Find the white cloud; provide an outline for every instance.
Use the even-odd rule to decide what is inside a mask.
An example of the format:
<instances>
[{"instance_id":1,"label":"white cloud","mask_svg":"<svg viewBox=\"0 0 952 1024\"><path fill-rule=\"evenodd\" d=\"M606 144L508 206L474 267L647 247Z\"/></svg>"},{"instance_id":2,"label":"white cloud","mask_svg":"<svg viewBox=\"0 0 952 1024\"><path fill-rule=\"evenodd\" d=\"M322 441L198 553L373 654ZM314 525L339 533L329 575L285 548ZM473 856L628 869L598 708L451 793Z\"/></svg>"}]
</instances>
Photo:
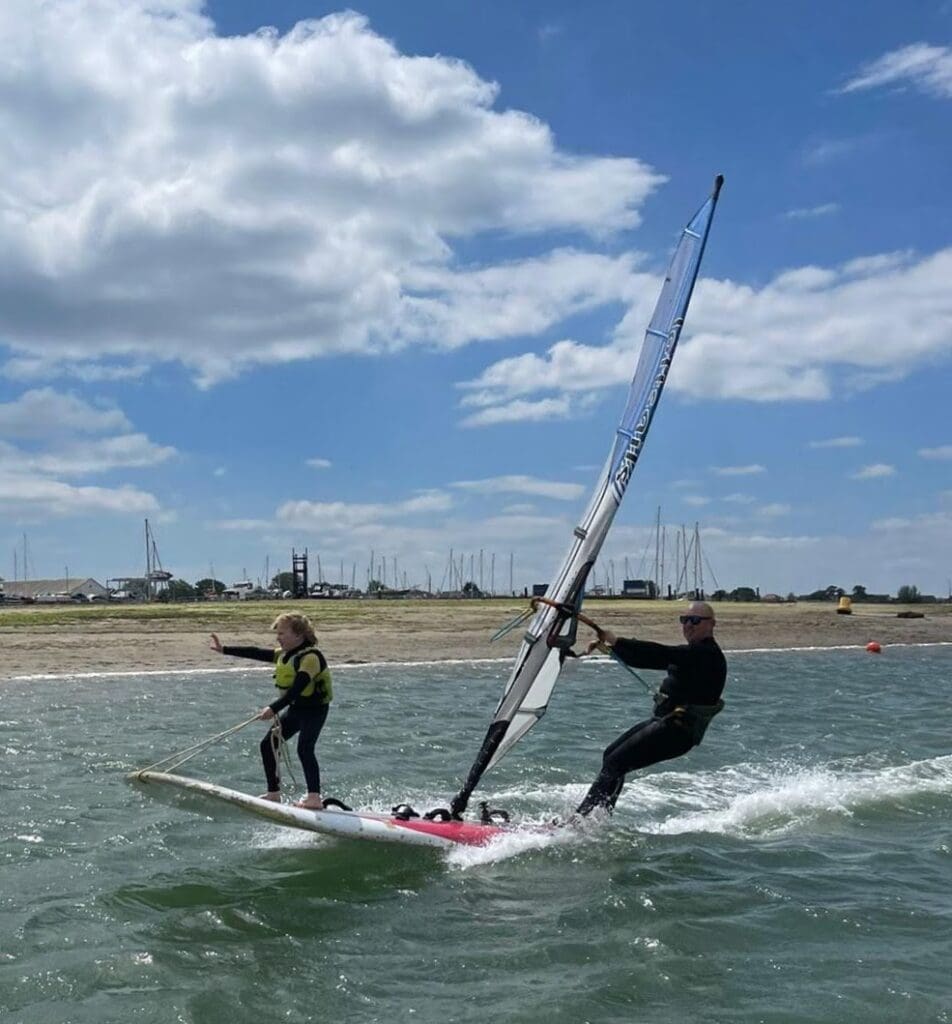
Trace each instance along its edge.
<instances>
[{"instance_id":1,"label":"white cloud","mask_svg":"<svg viewBox=\"0 0 952 1024\"><path fill-rule=\"evenodd\" d=\"M312 468L323 469L330 468L332 464L331 460L324 458L317 457L315 458L307 459L306 464Z\"/></svg>"},{"instance_id":2,"label":"white cloud","mask_svg":"<svg viewBox=\"0 0 952 1024\"><path fill-rule=\"evenodd\" d=\"M353 12L300 23L283 36L269 29L245 36L219 37L195 0L99 0L93 5L64 0L6 0L0 8L0 66L17 69L16 102L7 104L0 153L0 236L5 256L0 273L0 336L14 352L6 371L24 379L70 367L78 375L122 373L159 359L182 362L206 385L257 363L279 363L337 352L381 352L413 343L444 345L539 330L561 317L615 297L627 278L631 257L609 259L580 252L554 253L498 270L454 267L454 240L488 230L520 235L571 231L597 238L638 224L640 205L664 179L637 159L590 157L559 150L547 125L523 112L495 107L500 90L459 59L404 55Z\"/></svg>"},{"instance_id":3,"label":"white cloud","mask_svg":"<svg viewBox=\"0 0 952 1024\"><path fill-rule=\"evenodd\" d=\"M858 91L886 85L910 84L929 94L942 98L952 98L952 48L932 46L921 41L889 52L866 66L842 88L842 92Z\"/></svg>"},{"instance_id":4,"label":"white cloud","mask_svg":"<svg viewBox=\"0 0 952 1024\"><path fill-rule=\"evenodd\" d=\"M921 457L926 459L945 460L952 459L952 445L945 445L936 447L919 449L918 454Z\"/></svg>"},{"instance_id":5,"label":"white cloud","mask_svg":"<svg viewBox=\"0 0 952 1024\"><path fill-rule=\"evenodd\" d=\"M686 505L698 507L704 506L710 503L711 499L707 497L699 495L686 495L681 499Z\"/></svg>"},{"instance_id":6,"label":"white cloud","mask_svg":"<svg viewBox=\"0 0 952 1024\"><path fill-rule=\"evenodd\" d=\"M571 392L606 386L629 380L635 366L637 350L635 346L601 348L583 345L569 340L562 340L552 345L543 356L530 353L501 360L493 364L477 378L458 386L471 392L460 402L464 406L484 406L499 401L503 398L556 388Z\"/></svg>"},{"instance_id":7,"label":"white cloud","mask_svg":"<svg viewBox=\"0 0 952 1024\"><path fill-rule=\"evenodd\" d=\"M810 141L804 149L802 159L807 166L824 166L851 155L865 144L865 140L858 138L842 138L840 139L822 139Z\"/></svg>"},{"instance_id":8,"label":"white cloud","mask_svg":"<svg viewBox=\"0 0 952 1024\"><path fill-rule=\"evenodd\" d=\"M767 517L779 517L789 514L791 510L791 505L783 503L771 503L758 507L756 510L757 514Z\"/></svg>"},{"instance_id":9,"label":"white cloud","mask_svg":"<svg viewBox=\"0 0 952 1024\"><path fill-rule=\"evenodd\" d=\"M8 360L0 369L3 375L12 380L28 381L40 379L65 378L78 380L84 383L140 379L148 372L148 367L142 363L127 365L103 362L99 363L60 359L51 360L40 357L21 357Z\"/></svg>"},{"instance_id":10,"label":"white cloud","mask_svg":"<svg viewBox=\"0 0 952 1024\"><path fill-rule=\"evenodd\" d=\"M939 527L948 530L952 525L952 516L946 512L939 511L932 513L924 513L920 515L908 517L892 517L874 521L870 527L877 531L907 531L920 526ZM946 538L951 534L947 533Z\"/></svg>"},{"instance_id":11,"label":"white cloud","mask_svg":"<svg viewBox=\"0 0 952 1024\"><path fill-rule=\"evenodd\" d=\"M570 411L570 403L566 397L537 400L533 402L517 400L505 404L491 406L464 418L459 424L464 427L474 427L489 426L504 423L531 421L542 421L567 418Z\"/></svg>"},{"instance_id":12,"label":"white cloud","mask_svg":"<svg viewBox=\"0 0 952 1024\"><path fill-rule=\"evenodd\" d=\"M894 566L901 570L906 582L916 584L926 592L946 594L948 585L948 567L952 558L952 509L939 510L906 517L893 517L875 521L870 525L879 551L887 553Z\"/></svg>"},{"instance_id":13,"label":"white cloud","mask_svg":"<svg viewBox=\"0 0 952 1024\"><path fill-rule=\"evenodd\" d=\"M804 535L777 536L758 534L742 535L722 535L718 541L727 548L738 547L745 549L751 548L772 549L789 549L798 550L811 547L820 543L822 539L816 536Z\"/></svg>"},{"instance_id":14,"label":"white cloud","mask_svg":"<svg viewBox=\"0 0 952 1024\"><path fill-rule=\"evenodd\" d=\"M791 273L781 275L758 292L725 284L699 289L692 321L699 329L675 359L671 379L672 387L698 397L714 394L724 398L744 398L757 401L829 399L839 387L861 386L861 374L884 374L897 378L952 355L952 291L946 285L952 274L952 248L918 260L854 263L824 272L804 267L796 281Z\"/></svg>"},{"instance_id":15,"label":"white cloud","mask_svg":"<svg viewBox=\"0 0 952 1024\"><path fill-rule=\"evenodd\" d=\"M832 202L811 207L792 209L785 212L784 217L788 219L814 219L820 217L827 216L839 212L839 204Z\"/></svg>"},{"instance_id":16,"label":"white cloud","mask_svg":"<svg viewBox=\"0 0 952 1024\"><path fill-rule=\"evenodd\" d=\"M12 402L0 405L0 433L9 438L36 439L48 438L60 435L93 434L126 429L131 425L120 409L96 407L73 395L60 393L49 387L25 392Z\"/></svg>"},{"instance_id":17,"label":"white cloud","mask_svg":"<svg viewBox=\"0 0 952 1024\"><path fill-rule=\"evenodd\" d=\"M905 266L913 264L916 260L916 253L910 250L896 251L855 258L844 263L840 268L844 278L853 277L857 278L870 277L901 269Z\"/></svg>"},{"instance_id":18,"label":"white cloud","mask_svg":"<svg viewBox=\"0 0 952 1024\"><path fill-rule=\"evenodd\" d=\"M77 487L64 482L43 477L8 471L0 467L0 508L7 514L39 514L56 517L72 517L96 513L150 514L158 510L158 503L153 495L128 486L109 488L85 486Z\"/></svg>"},{"instance_id":19,"label":"white cloud","mask_svg":"<svg viewBox=\"0 0 952 1024\"><path fill-rule=\"evenodd\" d=\"M0 433L26 443L28 447L18 448L6 442L0 443L0 466L10 471L63 475L67 477L106 472L116 469L154 466L178 454L173 447L153 444L144 434L127 432L131 426L125 414L118 408L93 405L71 394L62 394L50 388L27 391L11 402L0 405ZM104 434L116 430L124 432L113 436L93 438L84 435Z\"/></svg>"},{"instance_id":20,"label":"white cloud","mask_svg":"<svg viewBox=\"0 0 952 1024\"><path fill-rule=\"evenodd\" d=\"M131 425L121 409L96 406L71 395L45 388L27 392L0 407L0 432L23 443L21 447L0 440L0 508L5 514L62 517L100 513L156 514L160 508L155 496L129 485L113 487L78 486L56 477L69 478L124 469L152 467L178 454L173 447L156 445L143 434L126 432ZM101 438L88 436L118 430L125 432Z\"/></svg>"},{"instance_id":21,"label":"white cloud","mask_svg":"<svg viewBox=\"0 0 952 1024\"><path fill-rule=\"evenodd\" d=\"M545 497L564 501L577 499L584 494L585 489L581 484L550 481L524 475L504 475L502 476L478 480L453 482L451 486L472 492L485 494L514 493Z\"/></svg>"},{"instance_id":22,"label":"white cloud","mask_svg":"<svg viewBox=\"0 0 952 1024\"><path fill-rule=\"evenodd\" d=\"M711 467L711 472L720 476L743 476L758 475L766 472L765 466L757 464L751 464L747 465L719 467Z\"/></svg>"},{"instance_id":23,"label":"white cloud","mask_svg":"<svg viewBox=\"0 0 952 1024\"><path fill-rule=\"evenodd\" d=\"M214 524L215 529L220 529L234 531L249 531L262 530L271 528L273 524L270 520L256 519L233 519L220 521Z\"/></svg>"},{"instance_id":24,"label":"white cloud","mask_svg":"<svg viewBox=\"0 0 952 1024\"><path fill-rule=\"evenodd\" d=\"M441 347L455 348L478 339L496 339L541 333L567 317L611 302L629 299L633 292L635 256L629 253L613 258L567 249L558 249L542 257L474 270L418 267L407 273L407 283L416 293L404 301L399 329L406 340L424 340Z\"/></svg>"},{"instance_id":25,"label":"white cloud","mask_svg":"<svg viewBox=\"0 0 952 1024\"><path fill-rule=\"evenodd\" d=\"M854 436L841 436L822 440L809 442L809 447L815 449L838 448L845 448L861 446L864 442L861 438Z\"/></svg>"},{"instance_id":26,"label":"white cloud","mask_svg":"<svg viewBox=\"0 0 952 1024\"><path fill-rule=\"evenodd\" d=\"M897 470L891 465L879 463L865 466L851 475L851 479L859 480L876 479L894 476Z\"/></svg>"},{"instance_id":27,"label":"white cloud","mask_svg":"<svg viewBox=\"0 0 952 1024\"><path fill-rule=\"evenodd\" d=\"M563 34L564 28L560 23L554 22L550 22L542 25L537 29L537 37L542 45Z\"/></svg>"},{"instance_id":28,"label":"white cloud","mask_svg":"<svg viewBox=\"0 0 952 1024\"><path fill-rule=\"evenodd\" d=\"M115 437L83 442L66 443L55 451L32 456L27 459L31 466L43 472L71 476L105 472L116 469L153 466L172 458L176 453L174 447L155 445L143 434L128 434Z\"/></svg>"},{"instance_id":29,"label":"white cloud","mask_svg":"<svg viewBox=\"0 0 952 1024\"><path fill-rule=\"evenodd\" d=\"M952 352L952 247L921 258L903 251L856 259L833 268L805 267L784 271L761 289L703 278L698 282L682 340L672 366L668 389L696 399L741 399L758 402L830 400L836 393L872 388L886 381L896 381L922 368L950 361ZM646 275L631 275L637 295L607 346L584 345L566 338L541 355L529 353L500 360L460 387L472 392L464 401L483 406L517 397L527 402L534 392L561 392L563 397L629 382L659 283Z\"/></svg>"},{"instance_id":30,"label":"white cloud","mask_svg":"<svg viewBox=\"0 0 952 1024\"><path fill-rule=\"evenodd\" d=\"M403 517L448 510L452 505L452 496L434 490L400 502L381 504L376 503L316 502L303 500L289 501L281 505L276 512L276 521L284 527L310 531L318 531L330 528L337 529L343 524L352 529Z\"/></svg>"},{"instance_id":31,"label":"white cloud","mask_svg":"<svg viewBox=\"0 0 952 1024\"><path fill-rule=\"evenodd\" d=\"M754 503L756 499L749 495L742 493L736 492L724 497L723 500L726 502L745 505Z\"/></svg>"}]
</instances>

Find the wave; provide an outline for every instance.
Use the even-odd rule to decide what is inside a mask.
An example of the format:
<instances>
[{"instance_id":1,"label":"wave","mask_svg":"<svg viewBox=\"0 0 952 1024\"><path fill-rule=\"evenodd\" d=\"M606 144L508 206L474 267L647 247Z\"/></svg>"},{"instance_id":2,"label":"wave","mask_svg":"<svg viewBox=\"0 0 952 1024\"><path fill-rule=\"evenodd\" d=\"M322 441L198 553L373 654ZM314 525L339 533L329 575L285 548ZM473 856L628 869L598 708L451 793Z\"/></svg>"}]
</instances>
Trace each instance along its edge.
<instances>
[{"instance_id":1,"label":"wave","mask_svg":"<svg viewBox=\"0 0 952 1024\"><path fill-rule=\"evenodd\" d=\"M829 818L849 819L860 813L894 812L905 802L929 795L952 795L952 754L899 765L864 768L858 765L822 766L775 765L768 767L738 766L692 775L670 772L647 778L625 789L622 806L659 811L674 804L675 811L652 822L642 822L641 831L672 836L689 832L768 836L795 830Z\"/></svg>"}]
</instances>

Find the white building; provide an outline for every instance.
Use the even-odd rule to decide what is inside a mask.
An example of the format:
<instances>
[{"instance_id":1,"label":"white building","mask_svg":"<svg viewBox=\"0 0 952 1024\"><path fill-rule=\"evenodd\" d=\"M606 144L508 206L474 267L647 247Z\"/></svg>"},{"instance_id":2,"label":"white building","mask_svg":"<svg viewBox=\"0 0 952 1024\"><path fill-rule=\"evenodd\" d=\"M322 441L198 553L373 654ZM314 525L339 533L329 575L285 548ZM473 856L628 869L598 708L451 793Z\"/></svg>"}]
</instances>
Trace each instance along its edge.
<instances>
[{"instance_id":1,"label":"white building","mask_svg":"<svg viewBox=\"0 0 952 1024\"><path fill-rule=\"evenodd\" d=\"M106 598L110 595L108 589L93 578L70 577L58 579L41 579L25 581L4 581L3 588L6 599L25 599L29 601L39 601L60 596L67 600L79 595L89 598Z\"/></svg>"}]
</instances>

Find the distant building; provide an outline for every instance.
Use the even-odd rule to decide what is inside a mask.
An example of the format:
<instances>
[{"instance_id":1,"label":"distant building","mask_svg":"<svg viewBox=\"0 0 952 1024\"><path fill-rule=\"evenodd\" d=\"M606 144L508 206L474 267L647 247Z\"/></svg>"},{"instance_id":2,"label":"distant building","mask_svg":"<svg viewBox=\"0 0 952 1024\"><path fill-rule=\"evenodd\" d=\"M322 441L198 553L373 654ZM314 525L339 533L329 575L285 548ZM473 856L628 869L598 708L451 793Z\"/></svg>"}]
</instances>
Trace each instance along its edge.
<instances>
[{"instance_id":1,"label":"distant building","mask_svg":"<svg viewBox=\"0 0 952 1024\"><path fill-rule=\"evenodd\" d=\"M59 579L41 579L25 581L5 581L3 587L6 599L23 599L35 601L51 598L62 597L68 599L79 596L90 598L108 598L109 590L95 579L71 577Z\"/></svg>"},{"instance_id":2,"label":"distant building","mask_svg":"<svg viewBox=\"0 0 952 1024\"><path fill-rule=\"evenodd\" d=\"M653 599L657 596L657 592L655 584L653 580L634 579L625 579L623 583L622 595L630 598Z\"/></svg>"},{"instance_id":3,"label":"distant building","mask_svg":"<svg viewBox=\"0 0 952 1024\"><path fill-rule=\"evenodd\" d=\"M243 580L232 583L231 587L225 588L222 592L222 597L228 599L245 599L252 595L256 589L255 584L248 580Z\"/></svg>"}]
</instances>

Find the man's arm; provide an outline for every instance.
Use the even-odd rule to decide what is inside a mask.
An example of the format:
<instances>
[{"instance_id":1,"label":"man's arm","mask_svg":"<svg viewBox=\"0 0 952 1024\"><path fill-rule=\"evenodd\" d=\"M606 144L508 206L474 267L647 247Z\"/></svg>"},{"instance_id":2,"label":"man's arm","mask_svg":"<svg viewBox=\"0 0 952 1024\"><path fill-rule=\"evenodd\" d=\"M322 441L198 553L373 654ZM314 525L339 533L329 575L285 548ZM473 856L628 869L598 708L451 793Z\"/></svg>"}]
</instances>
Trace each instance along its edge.
<instances>
[{"instance_id":1,"label":"man's arm","mask_svg":"<svg viewBox=\"0 0 952 1024\"><path fill-rule=\"evenodd\" d=\"M612 652L626 664L638 668L664 670L670 665L682 663L689 650L688 645L670 646L654 642L622 638L618 638L612 647Z\"/></svg>"}]
</instances>

